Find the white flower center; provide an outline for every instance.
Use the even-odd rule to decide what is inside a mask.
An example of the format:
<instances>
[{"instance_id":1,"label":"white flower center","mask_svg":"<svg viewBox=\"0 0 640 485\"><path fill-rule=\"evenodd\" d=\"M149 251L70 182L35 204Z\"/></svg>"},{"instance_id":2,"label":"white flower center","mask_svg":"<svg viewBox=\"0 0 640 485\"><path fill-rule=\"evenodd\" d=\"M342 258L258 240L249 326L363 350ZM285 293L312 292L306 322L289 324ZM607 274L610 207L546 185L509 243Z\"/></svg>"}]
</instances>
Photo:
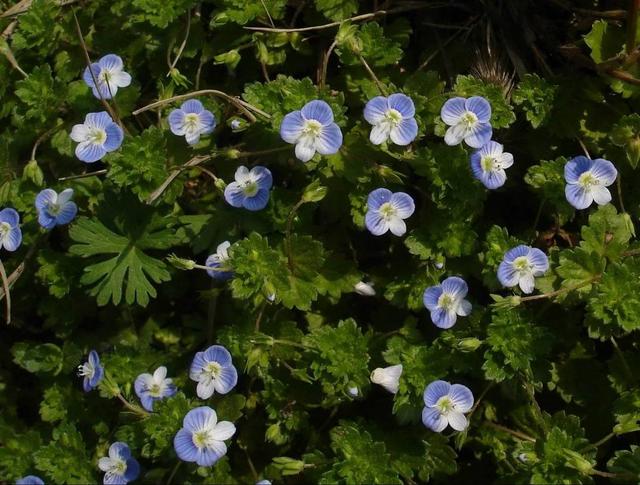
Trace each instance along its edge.
<instances>
[{"instance_id":1,"label":"white flower center","mask_svg":"<svg viewBox=\"0 0 640 485\"><path fill-rule=\"evenodd\" d=\"M592 186L596 186L600 184L600 181L593 175L591 171L587 171L580 175L578 182L579 185L586 189L590 189Z\"/></svg>"},{"instance_id":2,"label":"white flower center","mask_svg":"<svg viewBox=\"0 0 640 485\"><path fill-rule=\"evenodd\" d=\"M209 430L205 429L193 433L192 438L193 443L197 448L202 449L208 447L209 443L211 439L210 435Z\"/></svg>"},{"instance_id":3,"label":"white flower center","mask_svg":"<svg viewBox=\"0 0 640 485\"><path fill-rule=\"evenodd\" d=\"M439 307L440 307L446 310L450 310L454 307L455 303L455 299L450 295L446 293L443 293L439 298L437 303Z\"/></svg>"},{"instance_id":4,"label":"white flower center","mask_svg":"<svg viewBox=\"0 0 640 485\"><path fill-rule=\"evenodd\" d=\"M470 111L466 111L460 118L460 122L464 124L469 128L476 124L478 121L476 114Z\"/></svg>"},{"instance_id":5,"label":"white flower center","mask_svg":"<svg viewBox=\"0 0 640 485\"><path fill-rule=\"evenodd\" d=\"M397 211L395 207L389 202L384 202L380 207L378 211L384 220L388 221L393 218L397 215Z\"/></svg>"},{"instance_id":6,"label":"white flower center","mask_svg":"<svg viewBox=\"0 0 640 485\"><path fill-rule=\"evenodd\" d=\"M521 274L528 273L532 270L532 266L529 260L526 256L520 256L513 261L513 268Z\"/></svg>"},{"instance_id":7,"label":"white flower center","mask_svg":"<svg viewBox=\"0 0 640 485\"><path fill-rule=\"evenodd\" d=\"M195 131L199 128L200 122L200 118L199 114L195 113L187 113L184 118L184 126L186 130L191 132Z\"/></svg>"},{"instance_id":8,"label":"white flower center","mask_svg":"<svg viewBox=\"0 0 640 485\"><path fill-rule=\"evenodd\" d=\"M322 130L322 124L315 120L305 120L302 131L304 135L310 136L315 138L321 134Z\"/></svg>"},{"instance_id":9,"label":"white flower center","mask_svg":"<svg viewBox=\"0 0 640 485\"><path fill-rule=\"evenodd\" d=\"M62 208L59 203L51 203L47 204L47 210L48 214L55 217L55 216L59 215L60 212Z\"/></svg>"},{"instance_id":10,"label":"white flower center","mask_svg":"<svg viewBox=\"0 0 640 485\"><path fill-rule=\"evenodd\" d=\"M125 461L119 458L111 459L110 469L106 472L109 474L116 475L120 476L125 474L127 467Z\"/></svg>"},{"instance_id":11,"label":"white flower center","mask_svg":"<svg viewBox=\"0 0 640 485\"><path fill-rule=\"evenodd\" d=\"M222 367L219 363L215 362L209 362L205 367L203 370L204 373L208 375L212 379L216 379L220 375L222 368Z\"/></svg>"},{"instance_id":12,"label":"white flower center","mask_svg":"<svg viewBox=\"0 0 640 485\"><path fill-rule=\"evenodd\" d=\"M242 190L245 196L250 197L251 197L255 196L259 189L258 185L255 181L249 180L248 180L243 183Z\"/></svg>"},{"instance_id":13,"label":"white flower center","mask_svg":"<svg viewBox=\"0 0 640 485\"><path fill-rule=\"evenodd\" d=\"M87 377L90 379L92 379L95 373L95 368L88 362L78 366L78 375L82 377Z\"/></svg>"},{"instance_id":14,"label":"white flower center","mask_svg":"<svg viewBox=\"0 0 640 485\"><path fill-rule=\"evenodd\" d=\"M148 392L150 396L155 397L162 397L163 385L158 383L154 383L148 388Z\"/></svg>"},{"instance_id":15,"label":"white flower center","mask_svg":"<svg viewBox=\"0 0 640 485\"><path fill-rule=\"evenodd\" d=\"M7 222L1 222L0 225L0 239L4 239L7 234L11 231L11 225Z\"/></svg>"},{"instance_id":16,"label":"white flower center","mask_svg":"<svg viewBox=\"0 0 640 485\"><path fill-rule=\"evenodd\" d=\"M446 415L451 411L453 410L454 404L448 395L445 395L438 399L438 400L435 405L435 407L439 410L441 414Z\"/></svg>"},{"instance_id":17,"label":"white flower center","mask_svg":"<svg viewBox=\"0 0 640 485\"><path fill-rule=\"evenodd\" d=\"M492 172L496 170L502 168L497 158L492 155L488 155L483 157L482 158L480 163L483 171L488 172Z\"/></svg>"},{"instance_id":18,"label":"white flower center","mask_svg":"<svg viewBox=\"0 0 640 485\"><path fill-rule=\"evenodd\" d=\"M107 138L107 135L105 130L101 128L91 128L87 135L87 141L88 141L94 144L101 145L105 143Z\"/></svg>"},{"instance_id":19,"label":"white flower center","mask_svg":"<svg viewBox=\"0 0 640 485\"><path fill-rule=\"evenodd\" d=\"M385 112L385 116L386 120L387 121L394 126L396 126L401 122L403 118L401 113L398 111L394 109L390 109Z\"/></svg>"}]
</instances>

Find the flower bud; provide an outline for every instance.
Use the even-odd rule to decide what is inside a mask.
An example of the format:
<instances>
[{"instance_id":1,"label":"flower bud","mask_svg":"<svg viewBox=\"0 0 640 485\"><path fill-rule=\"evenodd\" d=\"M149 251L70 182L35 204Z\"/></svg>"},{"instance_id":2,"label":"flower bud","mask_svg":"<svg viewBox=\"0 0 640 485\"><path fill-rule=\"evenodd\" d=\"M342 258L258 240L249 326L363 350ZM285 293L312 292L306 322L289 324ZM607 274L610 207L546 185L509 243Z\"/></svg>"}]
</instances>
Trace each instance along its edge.
<instances>
[{"instance_id":1,"label":"flower bud","mask_svg":"<svg viewBox=\"0 0 640 485\"><path fill-rule=\"evenodd\" d=\"M590 474L593 468L593 464L579 453L566 448L562 450L564 456L566 460L566 465L571 468L575 469L586 475Z\"/></svg>"},{"instance_id":2,"label":"flower bud","mask_svg":"<svg viewBox=\"0 0 640 485\"><path fill-rule=\"evenodd\" d=\"M464 338L459 340L457 344L457 348L463 352L473 352L482 345L482 341L476 338Z\"/></svg>"},{"instance_id":3,"label":"flower bud","mask_svg":"<svg viewBox=\"0 0 640 485\"><path fill-rule=\"evenodd\" d=\"M307 203L312 202L318 202L322 200L326 196L327 192L327 187L320 185L319 180L315 180L305 188L303 193L302 200Z\"/></svg>"},{"instance_id":4,"label":"flower bud","mask_svg":"<svg viewBox=\"0 0 640 485\"><path fill-rule=\"evenodd\" d=\"M171 254L166 258L169 263L178 269L185 270L191 270L195 268L196 262L192 260L180 258L175 255L176 254Z\"/></svg>"},{"instance_id":5,"label":"flower bud","mask_svg":"<svg viewBox=\"0 0 640 485\"><path fill-rule=\"evenodd\" d=\"M36 160L30 160L24 168L23 173L23 179L32 181L36 185L39 187L43 185L44 181L44 177L43 173L38 164Z\"/></svg>"},{"instance_id":6,"label":"flower bud","mask_svg":"<svg viewBox=\"0 0 640 485\"><path fill-rule=\"evenodd\" d=\"M360 281L354 285L354 288L356 292L357 293L364 296L375 296L376 293L372 283L366 283L362 281Z\"/></svg>"},{"instance_id":7,"label":"flower bud","mask_svg":"<svg viewBox=\"0 0 640 485\"><path fill-rule=\"evenodd\" d=\"M274 457L273 460L274 466L280 470L283 475L294 475L298 474L303 471L305 465L304 461L298 460L292 458L286 457Z\"/></svg>"}]
</instances>

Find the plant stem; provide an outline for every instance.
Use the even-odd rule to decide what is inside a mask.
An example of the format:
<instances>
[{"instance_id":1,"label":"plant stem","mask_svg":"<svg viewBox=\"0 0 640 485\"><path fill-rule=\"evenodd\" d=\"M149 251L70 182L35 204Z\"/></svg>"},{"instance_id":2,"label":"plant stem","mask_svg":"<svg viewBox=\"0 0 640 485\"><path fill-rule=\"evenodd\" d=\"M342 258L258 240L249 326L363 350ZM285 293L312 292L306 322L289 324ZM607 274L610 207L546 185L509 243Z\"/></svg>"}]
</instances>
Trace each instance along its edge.
<instances>
[{"instance_id":1,"label":"plant stem","mask_svg":"<svg viewBox=\"0 0 640 485\"><path fill-rule=\"evenodd\" d=\"M190 34L191 14L190 8L187 12L187 24L185 36L180 46L175 58L169 66L169 72L167 73L167 77L171 76L171 71L175 68L185 48Z\"/></svg>"},{"instance_id":2,"label":"plant stem","mask_svg":"<svg viewBox=\"0 0 640 485\"><path fill-rule=\"evenodd\" d=\"M373 80L381 94L384 96L388 96L385 89L384 86L366 61L362 55L358 55L359 59L365 69Z\"/></svg>"},{"instance_id":3,"label":"plant stem","mask_svg":"<svg viewBox=\"0 0 640 485\"><path fill-rule=\"evenodd\" d=\"M623 213L627 213L626 212L623 201L622 194L621 181L621 177L619 173L618 174L616 182L617 188L617 193L619 201L620 208Z\"/></svg>"},{"instance_id":4,"label":"plant stem","mask_svg":"<svg viewBox=\"0 0 640 485\"><path fill-rule=\"evenodd\" d=\"M171 483L182 463L181 459L180 461L179 459L178 461L174 467L167 481L167 485L170 485Z\"/></svg>"},{"instance_id":5,"label":"plant stem","mask_svg":"<svg viewBox=\"0 0 640 485\"><path fill-rule=\"evenodd\" d=\"M630 0L630 4L628 12L627 23L627 30L626 51L628 55L634 50L636 45L638 16L640 9L640 0Z\"/></svg>"},{"instance_id":6,"label":"plant stem","mask_svg":"<svg viewBox=\"0 0 640 485\"><path fill-rule=\"evenodd\" d=\"M635 382L636 380L633 373L616 340L613 336L610 339L610 340L617 354L621 361L623 367L628 378L631 382Z\"/></svg>"},{"instance_id":7,"label":"plant stem","mask_svg":"<svg viewBox=\"0 0 640 485\"><path fill-rule=\"evenodd\" d=\"M68 176L66 177L58 178L58 181L65 181L78 179L85 178L93 176L103 175L107 173L109 171L106 169L100 169L102 170L95 171L82 174Z\"/></svg>"},{"instance_id":8,"label":"plant stem","mask_svg":"<svg viewBox=\"0 0 640 485\"><path fill-rule=\"evenodd\" d=\"M198 155L189 160L181 167L174 169L160 186L153 192L149 195L145 202L146 204L151 205L162 195L167 188L184 170L198 165L213 158L213 155Z\"/></svg>"},{"instance_id":9,"label":"plant stem","mask_svg":"<svg viewBox=\"0 0 640 485\"><path fill-rule=\"evenodd\" d=\"M551 298L562 294L567 293L591 284L601 279L603 274L599 274L583 282L573 286L559 289L548 293L543 294L524 297L520 298L520 302L530 301Z\"/></svg>"},{"instance_id":10,"label":"plant stem","mask_svg":"<svg viewBox=\"0 0 640 485\"><path fill-rule=\"evenodd\" d=\"M137 414L142 417L146 417L150 415L150 413L142 408L138 406L131 404L128 400L124 398L120 392L118 391L116 395L117 398L123 403L126 408Z\"/></svg>"},{"instance_id":11,"label":"plant stem","mask_svg":"<svg viewBox=\"0 0 640 485\"><path fill-rule=\"evenodd\" d=\"M580 449L580 453L583 453L591 449L596 449L617 435L613 432L611 432L600 440L594 443L587 446L581 450Z\"/></svg>"},{"instance_id":12,"label":"plant stem","mask_svg":"<svg viewBox=\"0 0 640 485\"><path fill-rule=\"evenodd\" d=\"M328 66L329 59L333 51L337 45L337 40L334 41L329 47L323 56L323 60L321 68L320 77L318 84L320 89L323 89L325 85Z\"/></svg>"},{"instance_id":13,"label":"plant stem","mask_svg":"<svg viewBox=\"0 0 640 485\"><path fill-rule=\"evenodd\" d=\"M9 285L9 281L6 272L5 267L0 259L0 274L2 281L2 285L4 293L5 300L6 318L6 322L8 326L11 322L11 299Z\"/></svg>"},{"instance_id":14,"label":"plant stem","mask_svg":"<svg viewBox=\"0 0 640 485\"><path fill-rule=\"evenodd\" d=\"M533 442L536 442L536 439L526 434L506 427L492 422L486 422L487 425L494 428L507 433L522 440Z\"/></svg>"}]
</instances>

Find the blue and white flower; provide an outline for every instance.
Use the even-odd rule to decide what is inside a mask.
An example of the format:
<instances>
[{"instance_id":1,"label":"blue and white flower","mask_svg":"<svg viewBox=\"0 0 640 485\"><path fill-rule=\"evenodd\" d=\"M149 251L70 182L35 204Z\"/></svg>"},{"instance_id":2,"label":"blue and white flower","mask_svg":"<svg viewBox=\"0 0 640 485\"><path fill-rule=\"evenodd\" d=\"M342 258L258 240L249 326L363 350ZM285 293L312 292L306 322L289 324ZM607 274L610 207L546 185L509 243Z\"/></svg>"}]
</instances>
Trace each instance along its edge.
<instances>
[{"instance_id":1,"label":"blue and white flower","mask_svg":"<svg viewBox=\"0 0 640 485\"><path fill-rule=\"evenodd\" d=\"M17 211L12 208L6 208L1 210L0 211L0 247L12 252L18 249L22 241L22 234L20 226L20 217Z\"/></svg>"},{"instance_id":2,"label":"blue and white flower","mask_svg":"<svg viewBox=\"0 0 640 485\"><path fill-rule=\"evenodd\" d=\"M492 129L490 121L492 111L489 103L485 98L478 96L468 98L456 97L448 100L443 106L441 110L441 117L445 124L449 126L446 132L444 140L446 144L451 146L460 144L464 140L466 144L473 148L480 148L490 140L492 135Z\"/></svg>"},{"instance_id":3,"label":"blue and white flower","mask_svg":"<svg viewBox=\"0 0 640 485\"><path fill-rule=\"evenodd\" d=\"M380 188L373 191L369 194L367 203L368 209L365 218L365 223L368 230L374 235L378 236L384 234L390 230L395 236L401 236L405 234L406 230L406 224L404 220L411 216L415 210L415 205L413 199L408 194L401 192L393 193L389 190L385 188Z\"/></svg>"},{"instance_id":4,"label":"blue and white flower","mask_svg":"<svg viewBox=\"0 0 640 485\"><path fill-rule=\"evenodd\" d=\"M535 278L543 275L549 268L549 264L547 256L539 249L523 245L520 245L506 252L503 261L500 263L497 274L499 280L502 285L506 287L513 287L518 285L524 293L528 294L533 292L535 285Z\"/></svg>"},{"instance_id":5,"label":"blue and white flower","mask_svg":"<svg viewBox=\"0 0 640 485\"><path fill-rule=\"evenodd\" d=\"M130 75L124 71L122 58L114 54L108 54L103 57L96 63L91 63L91 71L88 66L83 73L83 79L87 85L91 88L95 97L99 99L110 99L115 96L119 88L128 87L131 83L132 79ZM97 84L94 81L94 76Z\"/></svg>"},{"instance_id":6,"label":"blue and white flower","mask_svg":"<svg viewBox=\"0 0 640 485\"><path fill-rule=\"evenodd\" d=\"M402 363L395 365L382 368L378 368L374 369L370 376L370 379L372 383L380 385L389 392L395 394L397 393L399 386L399 382L403 369Z\"/></svg>"},{"instance_id":7,"label":"blue and white flower","mask_svg":"<svg viewBox=\"0 0 640 485\"><path fill-rule=\"evenodd\" d=\"M45 483L40 477L33 475L29 475L19 479L14 483L17 485L45 485Z\"/></svg>"},{"instance_id":8,"label":"blue and white flower","mask_svg":"<svg viewBox=\"0 0 640 485\"><path fill-rule=\"evenodd\" d=\"M489 189L495 189L504 185L507 179L505 169L511 167L514 161L513 155L507 152L503 152L503 145L494 141L490 141L473 153L470 158L471 169L475 178L480 181Z\"/></svg>"},{"instance_id":9,"label":"blue and white flower","mask_svg":"<svg viewBox=\"0 0 640 485\"><path fill-rule=\"evenodd\" d=\"M183 102L180 108L173 110L168 117L169 126L172 133L179 136L184 136L189 145L194 145L199 142L200 136L212 133L216 125L216 119L212 112L206 110L201 102L194 99Z\"/></svg>"},{"instance_id":10,"label":"blue and white flower","mask_svg":"<svg viewBox=\"0 0 640 485\"><path fill-rule=\"evenodd\" d=\"M564 171L564 176L567 183L565 190L566 199L571 205L577 209L587 209L594 201L599 205L604 205L610 202L612 197L610 192L607 187L613 184L617 177L617 171L614 165L610 161L603 159L590 159L584 156L578 156L568 161L565 166Z\"/></svg>"},{"instance_id":11,"label":"blue and white flower","mask_svg":"<svg viewBox=\"0 0 640 485\"><path fill-rule=\"evenodd\" d=\"M71 200L74 193L73 189L65 189L59 194L52 189L43 189L37 196L35 202L35 206L38 213L38 221L41 226L46 229L51 229L58 225L65 225L71 222L75 218L78 209L75 203Z\"/></svg>"},{"instance_id":12,"label":"blue and white flower","mask_svg":"<svg viewBox=\"0 0 640 485\"><path fill-rule=\"evenodd\" d=\"M73 126L70 136L72 140L78 143L75 150L76 157L85 163L93 163L103 158L106 154L115 150L121 146L123 139L123 130L112 119L106 111L86 114L84 124L77 124Z\"/></svg>"},{"instance_id":13,"label":"blue and white flower","mask_svg":"<svg viewBox=\"0 0 640 485\"><path fill-rule=\"evenodd\" d=\"M209 407L204 406L193 409L186 414L183 421L183 428L178 431L174 438L174 449L181 460L188 462L194 462L203 467L212 466L228 452L224 441L230 439L235 433L236 429L233 423L226 421L218 422L216 412Z\"/></svg>"},{"instance_id":14,"label":"blue and white flower","mask_svg":"<svg viewBox=\"0 0 640 485\"><path fill-rule=\"evenodd\" d=\"M100 362L99 356L95 350L91 350L89 354L87 362L79 366L78 367L78 375L83 378L83 388L85 392L88 392L95 388L104 377L104 369Z\"/></svg>"},{"instance_id":15,"label":"blue and white flower","mask_svg":"<svg viewBox=\"0 0 640 485\"><path fill-rule=\"evenodd\" d=\"M375 296L376 292L371 282L367 283L360 281L353 286L355 290L359 295L366 296Z\"/></svg>"},{"instance_id":16,"label":"blue and white flower","mask_svg":"<svg viewBox=\"0 0 640 485\"><path fill-rule=\"evenodd\" d=\"M134 383L134 388L137 395L140 399L142 406L148 411L153 411L153 402L175 395L177 390L171 378L167 378L167 367L161 366L154 371L153 375L146 373L140 374L136 379Z\"/></svg>"},{"instance_id":17,"label":"blue and white flower","mask_svg":"<svg viewBox=\"0 0 640 485\"><path fill-rule=\"evenodd\" d=\"M232 390L237 384L238 376L236 368L233 366L231 354L222 346L218 345L214 345L202 352L197 352L191 365L190 372L190 379L197 382L197 394L200 399L209 399L216 391L220 394L225 394Z\"/></svg>"},{"instance_id":18,"label":"blue and white flower","mask_svg":"<svg viewBox=\"0 0 640 485\"><path fill-rule=\"evenodd\" d=\"M103 483L109 485L124 485L131 481L135 480L139 476L140 470L139 462L131 456L131 452L128 445L123 442L114 442L109 449L109 456L100 458L98 464L99 469L105 473Z\"/></svg>"},{"instance_id":19,"label":"blue and white flower","mask_svg":"<svg viewBox=\"0 0 640 485\"><path fill-rule=\"evenodd\" d=\"M272 485L272 484L269 480L265 479L264 479L257 482L256 481L256 485Z\"/></svg>"},{"instance_id":20,"label":"blue and white flower","mask_svg":"<svg viewBox=\"0 0 640 485\"><path fill-rule=\"evenodd\" d=\"M462 278L456 277L448 277L439 285L433 286L428 288L424 291L423 300L424 305L430 312L432 322L438 327L444 329L451 328L456 322L458 316L467 316L471 313L472 307L471 303L464 298L468 292L468 285Z\"/></svg>"},{"instance_id":21,"label":"blue and white flower","mask_svg":"<svg viewBox=\"0 0 640 485\"><path fill-rule=\"evenodd\" d=\"M468 421L464 414L468 412L472 409L474 402L474 398L470 389L463 385L459 384L451 384L445 381L438 380L429 384L426 388L423 395L425 406L422 412L422 420L424 425L428 428L436 432L442 432L449 424L455 431L462 431L466 429L468 425Z\"/></svg>"},{"instance_id":22,"label":"blue and white flower","mask_svg":"<svg viewBox=\"0 0 640 485\"><path fill-rule=\"evenodd\" d=\"M220 280L230 280L233 276L233 272L229 265L230 256L229 256L228 251L231 245L230 241L225 241L218 245L215 253L210 255L206 260L205 264L207 267L214 268L211 270L207 270L207 274L212 278Z\"/></svg>"},{"instance_id":23,"label":"blue and white flower","mask_svg":"<svg viewBox=\"0 0 640 485\"><path fill-rule=\"evenodd\" d=\"M280 135L285 142L296 145L295 150L296 157L303 162L309 161L317 152L323 155L336 154L342 144L343 138L342 132L334 120L333 112L325 101L315 100L306 104L301 110L292 112L285 116L280 127Z\"/></svg>"},{"instance_id":24,"label":"blue and white flower","mask_svg":"<svg viewBox=\"0 0 640 485\"><path fill-rule=\"evenodd\" d=\"M410 97L400 93L396 93L388 97L378 96L368 101L364 110L364 117L373 127L370 133L370 141L375 145L379 145L386 141L390 138L392 142L398 145L404 146L410 143L416 138L418 131L418 127L415 117L415 107L413 102Z\"/></svg>"},{"instance_id":25,"label":"blue and white flower","mask_svg":"<svg viewBox=\"0 0 640 485\"><path fill-rule=\"evenodd\" d=\"M239 166L235 173L235 181L227 185L224 192L225 200L232 206L238 208L243 207L252 211L257 211L265 208L268 202L271 187L273 183L272 175L268 168L260 166L255 166L250 170L243 166Z\"/></svg>"}]
</instances>

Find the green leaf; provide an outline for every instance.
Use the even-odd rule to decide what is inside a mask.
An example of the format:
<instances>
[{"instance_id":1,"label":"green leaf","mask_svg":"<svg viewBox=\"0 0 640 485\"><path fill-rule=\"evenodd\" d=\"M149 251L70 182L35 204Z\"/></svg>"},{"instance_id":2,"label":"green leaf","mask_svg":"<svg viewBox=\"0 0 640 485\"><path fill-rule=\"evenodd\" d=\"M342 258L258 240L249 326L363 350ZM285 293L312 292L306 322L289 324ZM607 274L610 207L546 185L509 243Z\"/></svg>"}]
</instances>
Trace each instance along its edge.
<instances>
[{"instance_id":1,"label":"green leaf","mask_svg":"<svg viewBox=\"0 0 640 485\"><path fill-rule=\"evenodd\" d=\"M544 124L548 118L552 110L554 105L553 101L557 91L557 87L535 74L526 74L513 93L512 98L514 103L521 106L525 113L527 120L532 124L533 128L537 128Z\"/></svg>"},{"instance_id":2,"label":"green leaf","mask_svg":"<svg viewBox=\"0 0 640 485\"><path fill-rule=\"evenodd\" d=\"M615 473L620 481L631 481L635 482L640 481L640 446L635 445L631 445L629 450L619 450L615 452L615 456L610 459L607 464L608 469L611 473Z\"/></svg>"},{"instance_id":3,"label":"green leaf","mask_svg":"<svg viewBox=\"0 0 640 485\"><path fill-rule=\"evenodd\" d=\"M35 68L26 79L17 82L15 93L23 104L19 105L19 114L27 120L31 120L36 123L43 125L53 117L64 98L64 90L62 86L53 79L51 69L49 65L44 65Z\"/></svg>"},{"instance_id":4,"label":"green leaf","mask_svg":"<svg viewBox=\"0 0 640 485\"><path fill-rule=\"evenodd\" d=\"M625 332L631 332L640 328L640 301L637 297L640 292L640 267L635 260L609 265L603 277L596 287L596 291L589 300L588 308L592 316L607 326L618 326Z\"/></svg>"},{"instance_id":5,"label":"green leaf","mask_svg":"<svg viewBox=\"0 0 640 485\"><path fill-rule=\"evenodd\" d=\"M222 0L216 3L220 4L220 12L215 15L211 21L211 26L213 27L231 22L240 25L245 25L253 20L259 19L269 23L269 16L274 20L278 20L283 18L285 12L286 0Z\"/></svg>"},{"instance_id":6,"label":"green leaf","mask_svg":"<svg viewBox=\"0 0 640 485\"><path fill-rule=\"evenodd\" d=\"M359 4L358 0L317 0L315 3L315 8L330 20L343 20L351 16L357 12Z\"/></svg>"},{"instance_id":7,"label":"green leaf","mask_svg":"<svg viewBox=\"0 0 640 485\"><path fill-rule=\"evenodd\" d=\"M594 252L603 258L605 257L613 261L619 258L627 248L632 235L628 217L624 214L618 214L616 209L611 203L604 206L599 206L597 211L592 213L589 217L589 225L583 226L581 232L583 240L579 245L588 252Z\"/></svg>"},{"instance_id":8,"label":"green leaf","mask_svg":"<svg viewBox=\"0 0 640 485\"><path fill-rule=\"evenodd\" d=\"M63 352L58 346L52 343L36 344L23 342L12 345L11 352L14 358L13 361L31 373L42 374L51 374L56 375L61 371L63 362Z\"/></svg>"},{"instance_id":9,"label":"green leaf","mask_svg":"<svg viewBox=\"0 0 640 485\"><path fill-rule=\"evenodd\" d=\"M403 52L398 42L388 36L383 28L376 22L373 21L362 24L353 37L348 37L347 41L336 50L342 63L346 65L360 65L359 55L361 55L368 62L370 66L385 66L397 63L403 57Z\"/></svg>"},{"instance_id":10,"label":"green leaf","mask_svg":"<svg viewBox=\"0 0 640 485\"><path fill-rule=\"evenodd\" d=\"M87 448L81 435L72 423L63 423L53 430L53 437L49 444L42 447L33 455L37 469L45 474L45 480L57 483L95 483L97 472L87 452Z\"/></svg>"},{"instance_id":11,"label":"green leaf","mask_svg":"<svg viewBox=\"0 0 640 485\"><path fill-rule=\"evenodd\" d=\"M132 0L132 5L142 12L133 16L133 20L139 22L148 21L150 24L160 28L165 28L171 23L195 5L196 0L173 0L169 1L161 0Z\"/></svg>"},{"instance_id":12,"label":"green leaf","mask_svg":"<svg viewBox=\"0 0 640 485\"><path fill-rule=\"evenodd\" d=\"M157 458L161 456L173 447L173 438L178 430L182 428L182 424L184 417L188 411L192 409L193 403L187 399L183 392L178 392L172 397L154 402L154 412L142 421L143 429L146 436L143 451L143 456L147 458Z\"/></svg>"}]
</instances>

